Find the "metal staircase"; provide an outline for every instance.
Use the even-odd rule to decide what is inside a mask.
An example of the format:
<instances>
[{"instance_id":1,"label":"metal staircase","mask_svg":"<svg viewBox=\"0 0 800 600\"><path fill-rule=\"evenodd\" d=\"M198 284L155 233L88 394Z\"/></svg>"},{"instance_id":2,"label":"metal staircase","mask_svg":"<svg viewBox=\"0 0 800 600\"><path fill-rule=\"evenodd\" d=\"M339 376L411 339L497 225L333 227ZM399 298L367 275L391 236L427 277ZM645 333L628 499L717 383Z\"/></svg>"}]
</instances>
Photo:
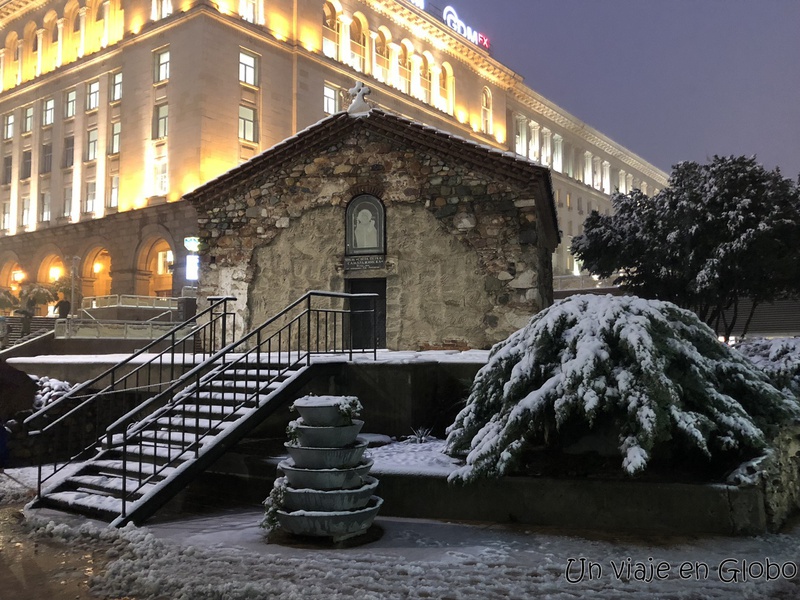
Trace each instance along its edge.
<instances>
[{"instance_id":1,"label":"metal staircase","mask_svg":"<svg viewBox=\"0 0 800 600\"><path fill-rule=\"evenodd\" d=\"M253 331L210 356L106 427L106 434L95 441L92 448L59 466L60 477L41 478L37 505L86 514L120 526L130 521L141 523L234 445L247 435L280 406L294 398L298 390L315 375L314 357L323 354L341 354L352 360L351 322L356 313L369 313L358 318L374 317L374 305L369 310L356 310L349 306L351 300L367 298L374 302L375 295L357 295L322 292L310 292ZM375 354L373 343L370 348L355 350Z\"/></svg>"}]
</instances>

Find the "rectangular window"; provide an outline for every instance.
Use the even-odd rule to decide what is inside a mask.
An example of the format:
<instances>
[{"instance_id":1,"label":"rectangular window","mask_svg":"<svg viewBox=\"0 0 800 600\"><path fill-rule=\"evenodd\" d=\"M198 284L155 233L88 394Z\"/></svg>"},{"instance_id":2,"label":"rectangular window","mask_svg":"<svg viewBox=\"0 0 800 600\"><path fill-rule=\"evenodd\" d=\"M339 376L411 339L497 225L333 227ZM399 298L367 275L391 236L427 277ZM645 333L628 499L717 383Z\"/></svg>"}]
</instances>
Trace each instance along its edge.
<instances>
[{"instance_id":1,"label":"rectangular window","mask_svg":"<svg viewBox=\"0 0 800 600\"><path fill-rule=\"evenodd\" d=\"M153 139L159 139L166 138L168 134L168 105L165 104L155 106L155 113Z\"/></svg>"},{"instance_id":2,"label":"rectangular window","mask_svg":"<svg viewBox=\"0 0 800 600\"><path fill-rule=\"evenodd\" d=\"M42 125L44 126L48 126L53 124L54 120L54 98L48 98L43 102Z\"/></svg>"},{"instance_id":3,"label":"rectangular window","mask_svg":"<svg viewBox=\"0 0 800 600\"><path fill-rule=\"evenodd\" d=\"M110 99L112 102L121 100L122 96L122 73L118 72L112 75L111 90Z\"/></svg>"},{"instance_id":4,"label":"rectangular window","mask_svg":"<svg viewBox=\"0 0 800 600\"><path fill-rule=\"evenodd\" d=\"M34 111L33 106L29 106L24 108L23 114L22 129L22 133L28 133L32 131L33 125L33 115Z\"/></svg>"},{"instance_id":5,"label":"rectangular window","mask_svg":"<svg viewBox=\"0 0 800 600\"><path fill-rule=\"evenodd\" d=\"M89 161L96 160L98 152L97 153L98 139L98 133L97 129L92 129L87 132L87 148L86 159Z\"/></svg>"},{"instance_id":6,"label":"rectangular window","mask_svg":"<svg viewBox=\"0 0 800 600\"><path fill-rule=\"evenodd\" d=\"M154 167L154 194L158 196L165 196L169 191L168 166L166 158L161 158L156 160Z\"/></svg>"},{"instance_id":7,"label":"rectangular window","mask_svg":"<svg viewBox=\"0 0 800 600\"><path fill-rule=\"evenodd\" d=\"M29 150L25 150L22 154L20 178L25 179L30 178L31 174L32 166L32 152Z\"/></svg>"},{"instance_id":8,"label":"rectangular window","mask_svg":"<svg viewBox=\"0 0 800 600\"><path fill-rule=\"evenodd\" d=\"M47 144L42 144L41 157L40 173L50 173L52 170L52 144L46 143Z\"/></svg>"},{"instance_id":9,"label":"rectangular window","mask_svg":"<svg viewBox=\"0 0 800 600\"><path fill-rule=\"evenodd\" d=\"M111 126L110 150L110 154L118 154L120 151L121 127L121 122L114 122Z\"/></svg>"},{"instance_id":10,"label":"rectangular window","mask_svg":"<svg viewBox=\"0 0 800 600\"><path fill-rule=\"evenodd\" d=\"M256 23L256 13L257 15L256 4L257 0L240 0L240 12L243 19L251 23Z\"/></svg>"},{"instance_id":11,"label":"rectangular window","mask_svg":"<svg viewBox=\"0 0 800 600\"><path fill-rule=\"evenodd\" d=\"M111 175L109 183L109 193L108 197L107 206L111 208L115 208L118 207L119 193L119 175Z\"/></svg>"},{"instance_id":12,"label":"rectangular window","mask_svg":"<svg viewBox=\"0 0 800 600\"><path fill-rule=\"evenodd\" d=\"M245 52L239 52L239 78L240 82L253 86L257 85L257 57Z\"/></svg>"},{"instance_id":13,"label":"rectangular window","mask_svg":"<svg viewBox=\"0 0 800 600\"><path fill-rule=\"evenodd\" d=\"M170 55L169 50L163 50L156 53L155 58L154 82L157 83L168 80L170 76Z\"/></svg>"},{"instance_id":14,"label":"rectangular window","mask_svg":"<svg viewBox=\"0 0 800 600\"><path fill-rule=\"evenodd\" d=\"M256 141L256 135L255 110L249 107L239 106L239 138L247 141L254 142Z\"/></svg>"},{"instance_id":15,"label":"rectangular window","mask_svg":"<svg viewBox=\"0 0 800 600\"><path fill-rule=\"evenodd\" d=\"M70 217L72 213L72 197L73 193L72 186L71 184L64 187L64 192L63 217Z\"/></svg>"},{"instance_id":16,"label":"rectangular window","mask_svg":"<svg viewBox=\"0 0 800 600\"><path fill-rule=\"evenodd\" d=\"M154 12L153 19L157 20L168 17L173 13L172 4L171 0L155 0L154 5Z\"/></svg>"},{"instance_id":17,"label":"rectangular window","mask_svg":"<svg viewBox=\"0 0 800 600\"><path fill-rule=\"evenodd\" d=\"M10 203L6 202L2 206L2 212L0 225L0 229L7 231L10 225Z\"/></svg>"},{"instance_id":18,"label":"rectangular window","mask_svg":"<svg viewBox=\"0 0 800 600\"><path fill-rule=\"evenodd\" d=\"M73 89L66 92L65 96L64 113L64 118L71 118L75 116L76 108L76 90Z\"/></svg>"},{"instance_id":19,"label":"rectangular window","mask_svg":"<svg viewBox=\"0 0 800 600\"><path fill-rule=\"evenodd\" d=\"M40 196L39 217L39 222L47 222L51 220L51 196L50 191L43 191Z\"/></svg>"},{"instance_id":20,"label":"rectangular window","mask_svg":"<svg viewBox=\"0 0 800 600\"><path fill-rule=\"evenodd\" d=\"M74 136L69 136L64 138L64 146L63 163L63 167L69 167L73 166L74 162Z\"/></svg>"},{"instance_id":21,"label":"rectangular window","mask_svg":"<svg viewBox=\"0 0 800 600\"><path fill-rule=\"evenodd\" d=\"M12 179L12 155L7 155L3 157L3 162L2 183L5 185L10 184Z\"/></svg>"},{"instance_id":22,"label":"rectangular window","mask_svg":"<svg viewBox=\"0 0 800 600\"><path fill-rule=\"evenodd\" d=\"M21 226L27 228L30 224L30 197L23 197L21 201Z\"/></svg>"},{"instance_id":23,"label":"rectangular window","mask_svg":"<svg viewBox=\"0 0 800 600\"><path fill-rule=\"evenodd\" d=\"M323 109L326 114L333 114L339 111L339 96L338 89L328 85L325 85L323 89Z\"/></svg>"},{"instance_id":24,"label":"rectangular window","mask_svg":"<svg viewBox=\"0 0 800 600\"><path fill-rule=\"evenodd\" d=\"M95 81L88 84L87 85L86 111L96 110L99 106L99 96L100 86L99 81Z\"/></svg>"},{"instance_id":25,"label":"rectangular window","mask_svg":"<svg viewBox=\"0 0 800 600\"><path fill-rule=\"evenodd\" d=\"M96 182L92 181L88 181L86 185L86 196L84 208L84 213L93 213L94 211L96 196Z\"/></svg>"},{"instance_id":26,"label":"rectangular window","mask_svg":"<svg viewBox=\"0 0 800 600\"><path fill-rule=\"evenodd\" d=\"M7 114L4 118L3 138L7 140L13 138L14 128L14 114Z\"/></svg>"}]
</instances>

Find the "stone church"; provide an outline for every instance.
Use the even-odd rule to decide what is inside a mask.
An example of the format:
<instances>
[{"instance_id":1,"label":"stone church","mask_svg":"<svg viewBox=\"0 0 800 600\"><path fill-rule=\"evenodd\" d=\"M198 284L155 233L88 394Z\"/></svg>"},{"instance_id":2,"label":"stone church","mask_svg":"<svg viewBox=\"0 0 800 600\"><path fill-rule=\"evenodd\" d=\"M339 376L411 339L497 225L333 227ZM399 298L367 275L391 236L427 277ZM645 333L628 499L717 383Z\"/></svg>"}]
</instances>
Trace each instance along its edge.
<instances>
[{"instance_id":1,"label":"stone church","mask_svg":"<svg viewBox=\"0 0 800 600\"><path fill-rule=\"evenodd\" d=\"M200 299L221 295L236 295L241 329L250 330L310 290L378 294L378 338L380 346L396 350L443 348L488 348L528 322L531 316L553 302L551 257L560 240L549 170L524 159L374 108L358 111L349 110L324 119L184 196L197 209L201 250Z\"/></svg>"}]
</instances>

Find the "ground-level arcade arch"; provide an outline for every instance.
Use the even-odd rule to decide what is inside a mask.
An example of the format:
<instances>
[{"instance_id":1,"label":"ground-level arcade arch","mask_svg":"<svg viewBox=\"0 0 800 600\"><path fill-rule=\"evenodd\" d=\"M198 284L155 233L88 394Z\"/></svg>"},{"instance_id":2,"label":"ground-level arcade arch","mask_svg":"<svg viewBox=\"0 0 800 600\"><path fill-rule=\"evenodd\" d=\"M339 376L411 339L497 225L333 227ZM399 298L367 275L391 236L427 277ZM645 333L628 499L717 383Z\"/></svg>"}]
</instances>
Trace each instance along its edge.
<instances>
[{"instance_id":1,"label":"ground-level arcade arch","mask_svg":"<svg viewBox=\"0 0 800 600\"><path fill-rule=\"evenodd\" d=\"M137 254L136 270L137 268L136 295L168 297L173 296L172 283L172 273L175 253L173 245L164 237L153 235L143 241Z\"/></svg>"},{"instance_id":2,"label":"ground-level arcade arch","mask_svg":"<svg viewBox=\"0 0 800 600\"><path fill-rule=\"evenodd\" d=\"M81 290L84 297L93 296L106 296L111 295L112 277L112 262L110 253L107 248L100 246L94 246L86 253L80 269L81 285Z\"/></svg>"}]
</instances>

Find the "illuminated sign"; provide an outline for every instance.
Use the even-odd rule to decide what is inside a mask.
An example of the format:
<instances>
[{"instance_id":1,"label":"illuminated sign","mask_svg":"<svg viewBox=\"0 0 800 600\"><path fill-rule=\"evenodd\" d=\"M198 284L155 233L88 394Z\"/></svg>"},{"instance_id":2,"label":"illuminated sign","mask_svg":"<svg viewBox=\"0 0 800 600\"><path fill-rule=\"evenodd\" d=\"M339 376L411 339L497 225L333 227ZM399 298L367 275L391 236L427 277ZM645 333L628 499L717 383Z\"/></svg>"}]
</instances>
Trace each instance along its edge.
<instances>
[{"instance_id":1,"label":"illuminated sign","mask_svg":"<svg viewBox=\"0 0 800 600\"><path fill-rule=\"evenodd\" d=\"M466 25L459 18L455 10L452 6L447 6L443 12L443 20L449 27L473 43L482 47L488 50L490 47L490 41L488 37Z\"/></svg>"}]
</instances>

